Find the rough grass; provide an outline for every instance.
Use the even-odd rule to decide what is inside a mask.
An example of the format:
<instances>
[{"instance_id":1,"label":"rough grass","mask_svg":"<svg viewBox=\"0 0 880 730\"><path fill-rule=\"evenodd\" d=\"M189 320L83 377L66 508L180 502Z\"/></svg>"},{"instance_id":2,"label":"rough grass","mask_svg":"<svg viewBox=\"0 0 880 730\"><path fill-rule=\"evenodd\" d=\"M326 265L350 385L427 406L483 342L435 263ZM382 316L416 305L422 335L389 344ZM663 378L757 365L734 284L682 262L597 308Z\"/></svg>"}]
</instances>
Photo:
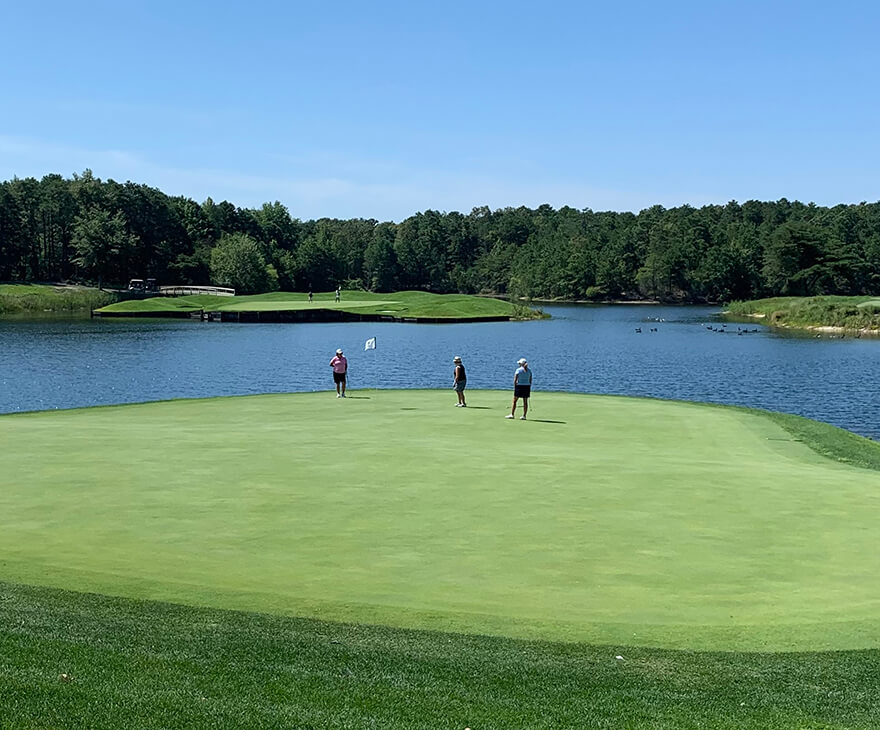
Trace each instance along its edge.
<instances>
[{"instance_id":1,"label":"rough grass","mask_svg":"<svg viewBox=\"0 0 880 730\"><path fill-rule=\"evenodd\" d=\"M538 393L529 422L507 421L508 393L472 392L467 410L454 408L450 392L371 391L343 401L321 393L185 401L2 416L3 467L0 477L0 579L178 602L370 623L533 638L699 649L782 650L848 649L880 647L880 577L876 568L876 525L880 517L880 473L851 465L875 460L878 444L794 419L798 438L765 415L743 410L641 399ZM848 464L819 455L823 449L850 460Z\"/></svg>"},{"instance_id":2,"label":"rough grass","mask_svg":"<svg viewBox=\"0 0 880 730\"><path fill-rule=\"evenodd\" d=\"M736 316L763 316L768 324L799 328L834 327L850 330L880 330L880 300L867 296L848 297L844 296L820 296L816 297L780 297L731 303L728 308L729 313Z\"/></svg>"},{"instance_id":3,"label":"rough grass","mask_svg":"<svg viewBox=\"0 0 880 730\"><path fill-rule=\"evenodd\" d=\"M863 468L880 471L880 447L875 441L828 424L790 414L767 412L768 416L796 438L824 457Z\"/></svg>"},{"instance_id":4,"label":"rough grass","mask_svg":"<svg viewBox=\"0 0 880 730\"><path fill-rule=\"evenodd\" d=\"M0 583L0 728L54 728L100 730L115 728L320 728L324 730L359 728L405 728L417 730L596 728L668 729L728 728L760 730L818 728L875 728L880 726L880 650L800 654L703 653L550 643L386 628L187 607Z\"/></svg>"},{"instance_id":5,"label":"rough grass","mask_svg":"<svg viewBox=\"0 0 880 730\"><path fill-rule=\"evenodd\" d=\"M167 311L169 307L191 307L193 311L200 309L212 311L260 311L310 309L315 310L325 309L392 316L398 318L460 318L494 316L523 317L529 314L503 300L455 294L444 295L413 291L378 294L360 291L343 291L341 302L336 303L333 291L315 294L313 303L308 302L307 293L277 292L252 296L220 297L209 295L190 296L173 299L157 297L142 300L121 302L102 308L100 312L128 312ZM541 316L536 311L527 316Z\"/></svg>"},{"instance_id":6,"label":"rough grass","mask_svg":"<svg viewBox=\"0 0 880 730\"><path fill-rule=\"evenodd\" d=\"M0 316L5 315L52 312L57 313L88 311L105 306L116 300L115 295L92 288L44 285L36 284L0 284Z\"/></svg>"}]
</instances>

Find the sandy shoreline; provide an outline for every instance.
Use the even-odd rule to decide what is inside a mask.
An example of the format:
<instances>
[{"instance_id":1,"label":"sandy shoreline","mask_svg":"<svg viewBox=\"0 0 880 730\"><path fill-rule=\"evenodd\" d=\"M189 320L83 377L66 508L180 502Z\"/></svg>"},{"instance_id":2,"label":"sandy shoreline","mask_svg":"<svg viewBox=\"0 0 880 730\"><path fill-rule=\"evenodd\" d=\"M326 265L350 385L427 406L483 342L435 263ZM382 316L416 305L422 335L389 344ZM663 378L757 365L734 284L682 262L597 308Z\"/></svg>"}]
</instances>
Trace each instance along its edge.
<instances>
[{"instance_id":1,"label":"sandy shoreline","mask_svg":"<svg viewBox=\"0 0 880 730\"><path fill-rule=\"evenodd\" d=\"M815 332L822 334L846 335L869 336L880 336L880 329L876 328L848 328L840 326L824 325L791 325L783 323L774 323L767 326L783 329L797 330ZM741 314L735 315L756 319L766 319L766 315L762 313L752 313L750 314ZM722 314L729 314L727 311Z\"/></svg>"}]
</instances>

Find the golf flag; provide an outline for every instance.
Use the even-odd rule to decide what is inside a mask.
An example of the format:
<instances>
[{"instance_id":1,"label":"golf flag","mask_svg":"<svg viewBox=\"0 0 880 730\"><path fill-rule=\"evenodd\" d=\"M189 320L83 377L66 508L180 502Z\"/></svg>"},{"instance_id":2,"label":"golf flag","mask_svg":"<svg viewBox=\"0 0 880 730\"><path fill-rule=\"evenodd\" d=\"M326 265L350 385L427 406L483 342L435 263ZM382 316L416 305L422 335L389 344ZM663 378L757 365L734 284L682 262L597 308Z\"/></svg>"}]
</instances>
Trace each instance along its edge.
<instances>
[{"instance_id":1,"label":"golf flag","mask_svg":"<svg viewBox=\"0 0 880 730\"><path fill-rule=\"evenodd\" d=\"M364 349L365 351L373 349L376 349L376 339L377 338L373 337L366 340Z\"/></svg>"}]
</instances>

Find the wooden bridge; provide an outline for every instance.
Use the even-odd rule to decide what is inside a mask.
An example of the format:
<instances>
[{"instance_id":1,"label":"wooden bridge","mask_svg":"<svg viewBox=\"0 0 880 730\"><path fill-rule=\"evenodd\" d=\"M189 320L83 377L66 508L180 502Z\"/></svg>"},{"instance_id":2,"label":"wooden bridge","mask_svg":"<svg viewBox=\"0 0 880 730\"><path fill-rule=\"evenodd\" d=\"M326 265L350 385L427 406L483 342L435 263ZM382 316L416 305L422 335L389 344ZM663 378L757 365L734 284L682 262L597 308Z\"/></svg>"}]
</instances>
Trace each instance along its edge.
<instances>
[{"instance_id":1,"label":"wooden bridge","mask_svg":"<svg viewBox=\"0 0 880 730\"><path fill-rule=\"evenodd\" d=\"M204 294L208 294L218 296L235 296L235 289L231 288L211 286L159 286L159 293L164 296L187 296Z\"/></svg>"}]
</instances>

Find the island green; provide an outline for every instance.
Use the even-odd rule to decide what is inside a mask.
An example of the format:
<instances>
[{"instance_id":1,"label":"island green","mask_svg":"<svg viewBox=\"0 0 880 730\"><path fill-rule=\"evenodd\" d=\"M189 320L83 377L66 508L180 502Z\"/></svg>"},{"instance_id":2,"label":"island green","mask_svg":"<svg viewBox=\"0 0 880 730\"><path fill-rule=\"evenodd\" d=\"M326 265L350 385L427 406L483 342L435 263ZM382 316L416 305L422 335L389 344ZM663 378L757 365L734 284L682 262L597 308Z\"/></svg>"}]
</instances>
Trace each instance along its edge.
<instances>
[{"instance_id":1,"label":"island green","mask_svg":"<svg viewBox=\"0 0 880 730\"><path fill-rule=\"evenodd\" d=\"M399 319L439 319L462 320L488 318L531 318L541 316L536 310L499 299L460 294L438 294L416 291L407 291L377 294L372 292L347 290L341 293L341 301L336 302L334 292L316 293L310 303L306 293L288 292L274 292L265 294L229 297L206 295L175 297L153 297L145 299L122 301L99 309L95 312L102 315L151 314L214 312L260 312L309 311L315 314L328 311L334 311Z\"/></svg>"}]
</instances>

